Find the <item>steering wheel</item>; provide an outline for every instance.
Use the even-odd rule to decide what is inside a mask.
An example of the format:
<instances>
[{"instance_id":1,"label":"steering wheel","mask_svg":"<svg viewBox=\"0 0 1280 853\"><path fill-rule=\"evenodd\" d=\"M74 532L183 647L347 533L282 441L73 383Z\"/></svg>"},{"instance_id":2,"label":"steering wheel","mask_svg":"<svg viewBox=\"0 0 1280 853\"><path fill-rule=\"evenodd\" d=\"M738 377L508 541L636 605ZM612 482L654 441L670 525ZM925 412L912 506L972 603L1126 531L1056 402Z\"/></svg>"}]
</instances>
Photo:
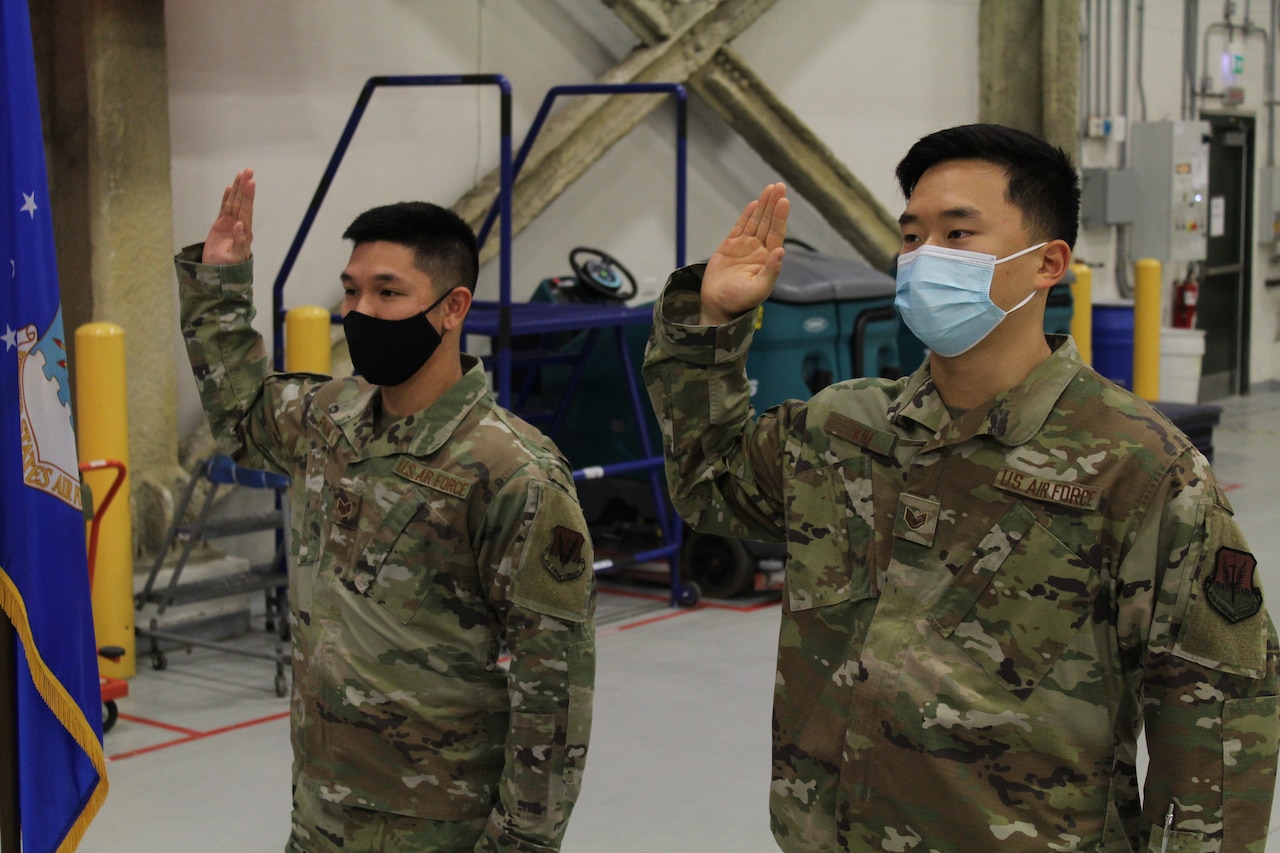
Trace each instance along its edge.
<instances>
[{"instance_id":1,"label":"steering wheel","mask_svg":"<svg viewBox=\"0 0 1280 853\"><path fill-rule=\"evenodd\" d=\"M569 256L569 261L576 278L588 291L612 300L624 301L636 295L636 285L634 277L622 264L609 255L597 249L585 247L577 247L572 250Z\"/></svg>"}]
</instances>

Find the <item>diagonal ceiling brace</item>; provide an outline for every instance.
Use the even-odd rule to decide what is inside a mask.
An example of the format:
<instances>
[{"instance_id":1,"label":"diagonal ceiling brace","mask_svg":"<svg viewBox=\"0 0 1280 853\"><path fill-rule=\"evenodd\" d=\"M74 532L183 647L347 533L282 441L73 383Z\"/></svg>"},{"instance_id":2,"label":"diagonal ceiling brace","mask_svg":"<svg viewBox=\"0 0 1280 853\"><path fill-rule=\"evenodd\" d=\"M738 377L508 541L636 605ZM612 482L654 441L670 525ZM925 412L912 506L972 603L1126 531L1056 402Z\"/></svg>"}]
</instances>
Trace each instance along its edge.
<instances>
[{"instance_id":1,"label":"diagonal ceiling brace","mask_svg":"<svg viewBox=\"0 0 1280 853\"><path fill-rule=\"evenodd\" d=\"M802 196L873 266L884 271L891 269L902 240L897 222L813 131L771 93L731 47L720 47L713 61L690 79L690 86L718 112L784 180Z\"/></svg>"},{"instance_id":2,"label":"diagonal ceiling brace","mask_svg":"<svg viewBox=\"0 0 1280 853\"><path fill-rule=\"evenodd\" d=\"M625 95L617 96L584 96L570 101L546 122L514 186L512 234L518 233L609 149L657 107L669 99L668 95ZM694 72L711 62L720 46L741 33L777 0L721 0L687 5L679 25L669 38L636 50L597 81L603 83L656 82L686 82ZM452 205L454 210L477 229L496 197L499 179L496 169ZM482 253L482 262L494 256L498 247L490 240Z\"/></svg>"}]
</instances>

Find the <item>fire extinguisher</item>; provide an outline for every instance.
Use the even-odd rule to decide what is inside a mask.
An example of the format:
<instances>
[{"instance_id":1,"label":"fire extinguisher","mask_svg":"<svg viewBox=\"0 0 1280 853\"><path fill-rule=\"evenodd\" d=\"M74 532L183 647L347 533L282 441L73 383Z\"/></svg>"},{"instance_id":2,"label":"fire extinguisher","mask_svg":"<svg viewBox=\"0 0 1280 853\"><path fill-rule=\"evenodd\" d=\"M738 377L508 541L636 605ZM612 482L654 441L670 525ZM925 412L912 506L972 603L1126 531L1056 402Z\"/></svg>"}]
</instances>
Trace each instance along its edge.
<instances>
[{"instance_id":1,"label":"fire extinguisher","mask_svg":"<svg viewBox=\"0 0 1280 853\"><path fill-rule=\"evenodd\" d=\"M1191 329L1195 327L1199 285L1192 276L1190 269L1183 281L1176 283L1172 307L1172 325L1177 328Z\"/></svg>"}]
</instances>

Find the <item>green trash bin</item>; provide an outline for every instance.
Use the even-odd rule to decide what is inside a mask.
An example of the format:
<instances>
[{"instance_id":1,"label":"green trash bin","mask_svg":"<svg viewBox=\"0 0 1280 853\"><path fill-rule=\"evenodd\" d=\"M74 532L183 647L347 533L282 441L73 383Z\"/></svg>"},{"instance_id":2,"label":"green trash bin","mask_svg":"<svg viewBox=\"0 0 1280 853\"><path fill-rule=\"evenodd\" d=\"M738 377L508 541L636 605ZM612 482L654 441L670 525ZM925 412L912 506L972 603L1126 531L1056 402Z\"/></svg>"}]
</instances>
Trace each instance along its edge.
<instances>
[{"instance_id":1,"label":"green trash bin","mask_svg":"<svg viewBox=\"0 0 1280 853\"><path fill-rule=\"evenodd\" d=\"M831 383L859 376L898 376L898 320L893 305L895 279L856 260L852 260L789 244L783 267L770 298L757 312L757 326L747 362L747 373L752 385L752 403L758 413L787 399L806 399Z\"/></svg>"}]
</instances>

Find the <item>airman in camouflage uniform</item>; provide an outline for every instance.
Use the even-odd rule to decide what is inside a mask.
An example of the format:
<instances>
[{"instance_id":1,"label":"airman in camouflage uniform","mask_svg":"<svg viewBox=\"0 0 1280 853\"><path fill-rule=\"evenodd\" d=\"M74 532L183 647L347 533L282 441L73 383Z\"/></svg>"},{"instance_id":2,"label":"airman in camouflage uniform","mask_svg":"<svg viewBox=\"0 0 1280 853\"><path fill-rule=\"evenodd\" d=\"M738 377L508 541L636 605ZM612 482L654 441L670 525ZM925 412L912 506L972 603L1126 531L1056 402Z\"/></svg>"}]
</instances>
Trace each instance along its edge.
<instances>
[{"instance_id":1,"label":"airman in camouflage uniform","mask_svg":"<svg viewBox=\"0 0 1280 853\"><path fill-rule=\"evenodd\" d=\"M254 330L249 242L254 184L246 170L229 189L209 240L177 255L183 333L206 412L222 449L244 463L292 476L291 511L290 624L295 647L292 716L294 811L289 851L557 851L580 787L589 734L594 674L594 581L592 550L568 465L547 438L495 404L477 358L458 354L456 330L470 303L470 290L453 290L443 311L444 342L411 380L394 388L304 374L272 374L261 338ZM416 297L418 310L448 287L473 288L475 281L438 281L418 294L402 280L428 274L413 264L409 246L358 242L344 276L347 310ZM404 392L443 372L430 405L404 412ZM366 249L406 263L358 264L371 258Z\"/></svg>"},{"instance_id":2,"label":"airman in camouflage uniform","mask_svg":"<svg viewBox=\"0 0 1280 853\"><path fill-rule=\"evenodd\" d=\"M644 374L663 429L673 500L695 529L788 544L773 719L772 830L784 851L1159 851L1264 851L1277 764L1276 634L1262 601L1254 560L1204 456L1156 410L1087 367L1070 339L1043 335L1043 293L1065 272L1074 238L1078 183L1065 155L1018 131L980 126L947 130L921 141L898 170L909 205L902 219L905 252L925 243L1006 256L1043 239L1036 252L997 267L990 298L1003 307L1036 293L1029 307L1007 314L979 344L954 357L932 356L900 381L855 378L753 417L745 365L755 314L780 268L788 203L779 184L751 203L709 264L676 271L658 303ZM1041 175L1061 170L1058 204L1071 219L1059 232L1019 190L1019 163ZM1144 783L1137 773L1138 737L1144 730L1151 760Z\"/></svg>"}]
</instances>

